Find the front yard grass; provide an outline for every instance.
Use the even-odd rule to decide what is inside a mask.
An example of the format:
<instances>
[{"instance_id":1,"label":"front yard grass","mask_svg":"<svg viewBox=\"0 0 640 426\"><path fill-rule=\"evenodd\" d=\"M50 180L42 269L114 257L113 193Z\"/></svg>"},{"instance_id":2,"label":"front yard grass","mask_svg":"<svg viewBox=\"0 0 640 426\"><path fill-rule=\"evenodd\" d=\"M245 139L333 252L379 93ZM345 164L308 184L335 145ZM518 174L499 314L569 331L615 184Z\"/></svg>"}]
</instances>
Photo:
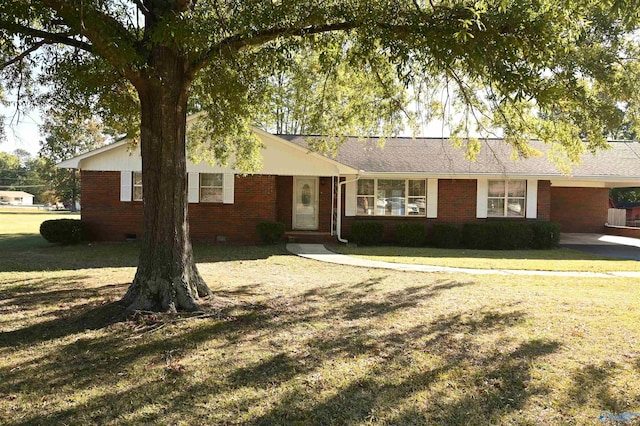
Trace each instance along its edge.
<instances>
[{"instance_id":1,"label":"front yard grass","mask_svg":"<svg viewBox=\"0 0 640 426\"><path fill-rule=\"evenodd\" d=\"M433 424L459 425L476 424L600 424L601 413L640 412L640 279L609 279L416 273L337 266L288 255L282 246L243 247L195 246L200 271L215 293L199 313L174 315L142 313L126 316L117 302L135 273L137 244L100 244L64 247L46 245L5 250L0 240L0 424L12 425L59 424L400 425Z\"/></svg>"},{"instance_id":2,"label":"front yard grass","mask_svg":"<svg viewBox=\"0 0 640 426\"><path fill-rule=\"evenodd\" d=\"M481 250L459 249L442 249L426 247L367 246L338 245L330 247L333 251L361 258L395 263L416 264L449 267L480 269L507 269L561 271L599 272L618 271L640 271L640 263L636 261L612 259L565 248L549 250Z\"/></svg>"}]
</instances>

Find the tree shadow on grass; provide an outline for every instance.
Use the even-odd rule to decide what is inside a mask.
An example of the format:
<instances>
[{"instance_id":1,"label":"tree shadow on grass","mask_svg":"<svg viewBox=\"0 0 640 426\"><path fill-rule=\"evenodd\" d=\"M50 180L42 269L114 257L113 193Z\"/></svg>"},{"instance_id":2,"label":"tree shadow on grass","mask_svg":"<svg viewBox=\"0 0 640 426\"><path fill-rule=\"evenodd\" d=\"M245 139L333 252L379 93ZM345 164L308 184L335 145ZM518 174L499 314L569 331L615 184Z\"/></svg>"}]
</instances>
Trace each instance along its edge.
<instances>
[{"instance_id":1,"label":"tree shadow on grass","mask_svg":"<svg viewBox=\"0 0 640 426\"><path fill-rule=\"evenodd\" d=\"M612 389L612 383L616 375L622 371L624 367L612 362L602 362L598 364L592 364L586 365L575 370L571 375L571 380L572 384L567 394L568 400L601 412L606 412L616 414L630 411L635 412L640 412L640 400L631 401L629 393L633 393L633 389L624 389L627 393ZM640 424L640 419L636 419L632 424Z\"/></svg>"},{"instance_id":2,"label":"tree shadow on grass","mask_svg":"<svg viewBox=\"0 0 640 426\"><path fill-rule=\"evenodd\" d=\"M14 238L0 241L0 250L2 250L6 241L13 241L17 244L7 249L0 262L0 271L26 272L71 270L114 267L137 267L140 245L135 242L109 243L84 243L77 245L57 245L48 243L38 236L39 241L32 240L32 236L27 236L24 240ZM256 246L235 246L198 244L193 247L197 263L204 263L266 259L272 256L290 255L282 245Z\"/></svg>"},{"instance_id":3,"label":"tree shadow on grass","mask_svg":"<svg viewBox=\"0 0 640 426\"><path fill-rule=\"evenodd\" d=\"M558 342L531 339L516 343L505 340L503 349L486 350L477 340L520 324L527 315L506 305L492 309L456 309L444 314L394 326L394 318L410 315L423 303L430 303L443 294L474 283L439 279L434 282L387 291L382 283L339 284L315 287L309 292L268 297L269 287L216 292L227 305L217 305L204 317L151 316L114 322L119 314L117 303L74 311L69 318L34 325L0 338L1 347L18 344L39 347L38 357L0 369L0 395L16 394L28 389L55 389L59 392L81 392L105 386L108 392L95 392L80 403L30 412L11 424L104 423L115 421L130 423L239 423L253 425L375 423L376 413L394 413L395 424L466 424L474 420L494 420L523 406L529 398L547 391L530 386L530 361L557 351ZM77 333L77 340L56 345L51 340ZM446 395L447 382L458 388L457 396ZM146 375L136 376L131 372L134 365L145 369ZM352 365L343 378L332 370ZM203 345L213 345L205 359L200 358ZM105 330L83 336L85 328ZM182 359L199 359L195 364L182 364ZM212 401L213 407L198 408L205 401ZM264 409L256 414L247 414L261 405ZM420 394L425 392L434 397L420 400ZM423 401L416 405L406 403L413 399ZM378 304L365 298L382 299Z\"/></svg>"}]
</instances>

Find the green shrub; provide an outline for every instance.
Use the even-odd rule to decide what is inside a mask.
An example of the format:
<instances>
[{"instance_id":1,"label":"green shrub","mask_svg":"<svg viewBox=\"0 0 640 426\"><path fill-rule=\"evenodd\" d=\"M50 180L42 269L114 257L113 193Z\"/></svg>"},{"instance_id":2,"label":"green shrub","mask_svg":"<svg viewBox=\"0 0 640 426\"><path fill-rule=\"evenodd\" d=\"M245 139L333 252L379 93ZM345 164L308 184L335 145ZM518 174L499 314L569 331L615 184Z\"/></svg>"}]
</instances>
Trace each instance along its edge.
<instances>
[{"instance_id":1,"label":"green shrub","mask_svg":"<svg viewBox=\"0 0 640 426\"><path fill-rule=\"evenodd\" d=\"M274 244L280 241L284 234L285 230L285 226L283 223L277 222L264 221L257 224L256 229L260 237L264 243L269 244Z\"/></svg>"},{"instance_id":2,"label":"green shrub","mask_svg":"<svg viewBox=\"0 0 640 426\"><path fill-rule=\"evenodd\" d=\"M492 238L491 241L490 248L496 250L510 250L527 249L531 247L533 239L533 232L528 222L495 221L497 222L488 222L487 224L491 229Z\"/></svg>"},{"instance_id":3,"label":"green shrub","mask_svg":"<svg viewBox=\"0 0 640 426\"><path fill-rule=\"evenodd\" d=\"M473 249L504 250L526 249L532 247L533 238L534 234L528 222L496 221L479 223L469 223L464 225L463 230L463 245L468 248Z\"/></svg>"},{"instance_id":4,"label":"green shrub","mask_svg":"<svg viewBox=\"0 0 640 426\"><path fill-rule=\"evenodd\" d=\"M64 244L76 244L87 239L87 232L85 224L81 220L71 219L58 219L56 220L47 220L42 223L40 227L40 233L48 242Z\"/></svg>"},{"instance_id":5,"label":"green shrub","mask_svg":"<svg viewBox=\"0 0 640 426\"><path fill-rule=\"evenodd\" d=\"M405 246L416 247L424 244L426 237L426 228L423 223L411 222L403 222L396 225L394 232L394 239L395 243L401 246Z\"/></svg>"},{"instance_id":6,"label":"green shrub","mask_svg":"<svg viewBox=\"0 0 640 426\"><path fill-rule=\"evenodd\" d=\"M432 229L430 234L429 241L430 245L439 248L456 248L460 247L462 239L462 227L456 224L444 223L439 224L435 224Z\"/></svg>"},{"instance_id":7,"label":"green shrub","mask_svg":"<svg viewBox=\"0 0 640 426\"><path fill-rule=\"evenodd\" d=\"M491 237L489 228L485 226L485 223L467 223L463 225L462 232L462 245L467 248L472 249L489 249L491 245L489 241Z\"/></svg>"},{"instance_id":8,"label":"green shrub","mask_svg":"<svg viewBox=\"0 0 640 426\"><path fill-rule=\"evenodd\" d=\"M384 223L373 221L354 221L352 224L350 234L350 239L357 244L362 245L376 245L382 243L384 232Z\"/></svg>"},{"instance_id":9,"label":"green shrub","mask_svg":"<svg viewBox=\"0 0 640 426\"><path fill-rule=\"evenodd\" d=\"M545 221L536 222L530 222L529 225L533 232L532 248L537 249L550 249L558 247L560 239L560 225L557 223Z\"/></svg>"}]
</instances>

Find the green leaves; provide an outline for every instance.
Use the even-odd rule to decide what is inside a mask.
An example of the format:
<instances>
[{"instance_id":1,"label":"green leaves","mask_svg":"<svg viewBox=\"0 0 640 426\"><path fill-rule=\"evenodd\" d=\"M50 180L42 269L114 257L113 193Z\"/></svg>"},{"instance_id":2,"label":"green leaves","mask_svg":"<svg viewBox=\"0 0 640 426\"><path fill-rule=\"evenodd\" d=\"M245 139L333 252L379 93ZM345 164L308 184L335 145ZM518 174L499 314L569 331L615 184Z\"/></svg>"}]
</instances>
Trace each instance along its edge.
<instances>
[{"instance_id":1,"label":"green leaves","mask_svg":"<svg viewBox=\"0 0 640 426\"><path fill-rule=\"evenodd\" d=\"M332 152L344 135L392 135L408 127L418 129L418 109L425 119L442 119L454 137L502 135L524 154L527 139L536 137L563 147L568 158L577 159L584 139L588 149L602 148L607 135L635 135L640 128L640 104L635 86L640 76L638 41L633 35L640 18L634 1L558 0L404 1L379 0L277 1L248 0L243 2L204 0L189 4L164 1L139 3L99 0L76 2L44 0L32 2L16 1L2 4L0 56L5 61L20 58L1 72L4 87L19 88L35 103L68 106L87 115L98 114L106 125L136 137L139 120L137 90L152 79L162 79L157 66L167 52L180 60L191 112L205 111L206 128L194 130L190 145L195 157L246 164L246 170L255 169L258 146L248 129L255 124L272 132L320 133L328 136L316 148ZM469 157L479 148L474 142ZM39 42L42 46L27 54ZM35 88L45 86L44 94Z\"/></svg>"}]
</instances>

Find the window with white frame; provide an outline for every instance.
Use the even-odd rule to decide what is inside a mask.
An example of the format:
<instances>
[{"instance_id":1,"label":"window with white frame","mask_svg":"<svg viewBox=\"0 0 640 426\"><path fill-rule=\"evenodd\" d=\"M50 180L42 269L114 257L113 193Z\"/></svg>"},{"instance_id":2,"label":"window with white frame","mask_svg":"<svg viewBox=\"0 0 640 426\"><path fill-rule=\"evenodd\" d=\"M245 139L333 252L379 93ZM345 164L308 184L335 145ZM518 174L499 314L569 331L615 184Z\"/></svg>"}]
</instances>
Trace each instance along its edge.
<instances>
[{"instance_id":1,"label":"window with white frame","mask_svg":"<svg viewBox=\"0 0 640 426\"><path fill-rule=\"evenodd\" d=\"M394 216L426 216L426 179L385 179L373 178L371 179L360 179L357 183L357 215Z\"/></svg>"},{"instance_id":2,"label":"window with white frame","mask_svg":"<svg viewBox=\"0 0 640 426\"><path fill-rule=\"evenodd\" d=\"M132 172L133 201L142 201L143 199L142 172Z\"/></svg>"},{"instance_id":3,"label":"window with white frame","mask_svg":"<svg viewBox=\"0 0 640 426\"><path fill-rule=\"evenodd\" d=\"M223 174L219 173L202 173L199 175L200 181L199 189L200 193L200 202L223 203Z\"/></svg>"},{"instance_id":4,"label":"window with white frame","mask_svg":"<svg viewBox=\"0 0 640 426\"><path fill-rule=\"evenodd\" d=\"M526 211L525 207L526 197L526 180L490 180L488 183L488 194L487 217L524 217Z\"/></svg>"}]
</instances>

